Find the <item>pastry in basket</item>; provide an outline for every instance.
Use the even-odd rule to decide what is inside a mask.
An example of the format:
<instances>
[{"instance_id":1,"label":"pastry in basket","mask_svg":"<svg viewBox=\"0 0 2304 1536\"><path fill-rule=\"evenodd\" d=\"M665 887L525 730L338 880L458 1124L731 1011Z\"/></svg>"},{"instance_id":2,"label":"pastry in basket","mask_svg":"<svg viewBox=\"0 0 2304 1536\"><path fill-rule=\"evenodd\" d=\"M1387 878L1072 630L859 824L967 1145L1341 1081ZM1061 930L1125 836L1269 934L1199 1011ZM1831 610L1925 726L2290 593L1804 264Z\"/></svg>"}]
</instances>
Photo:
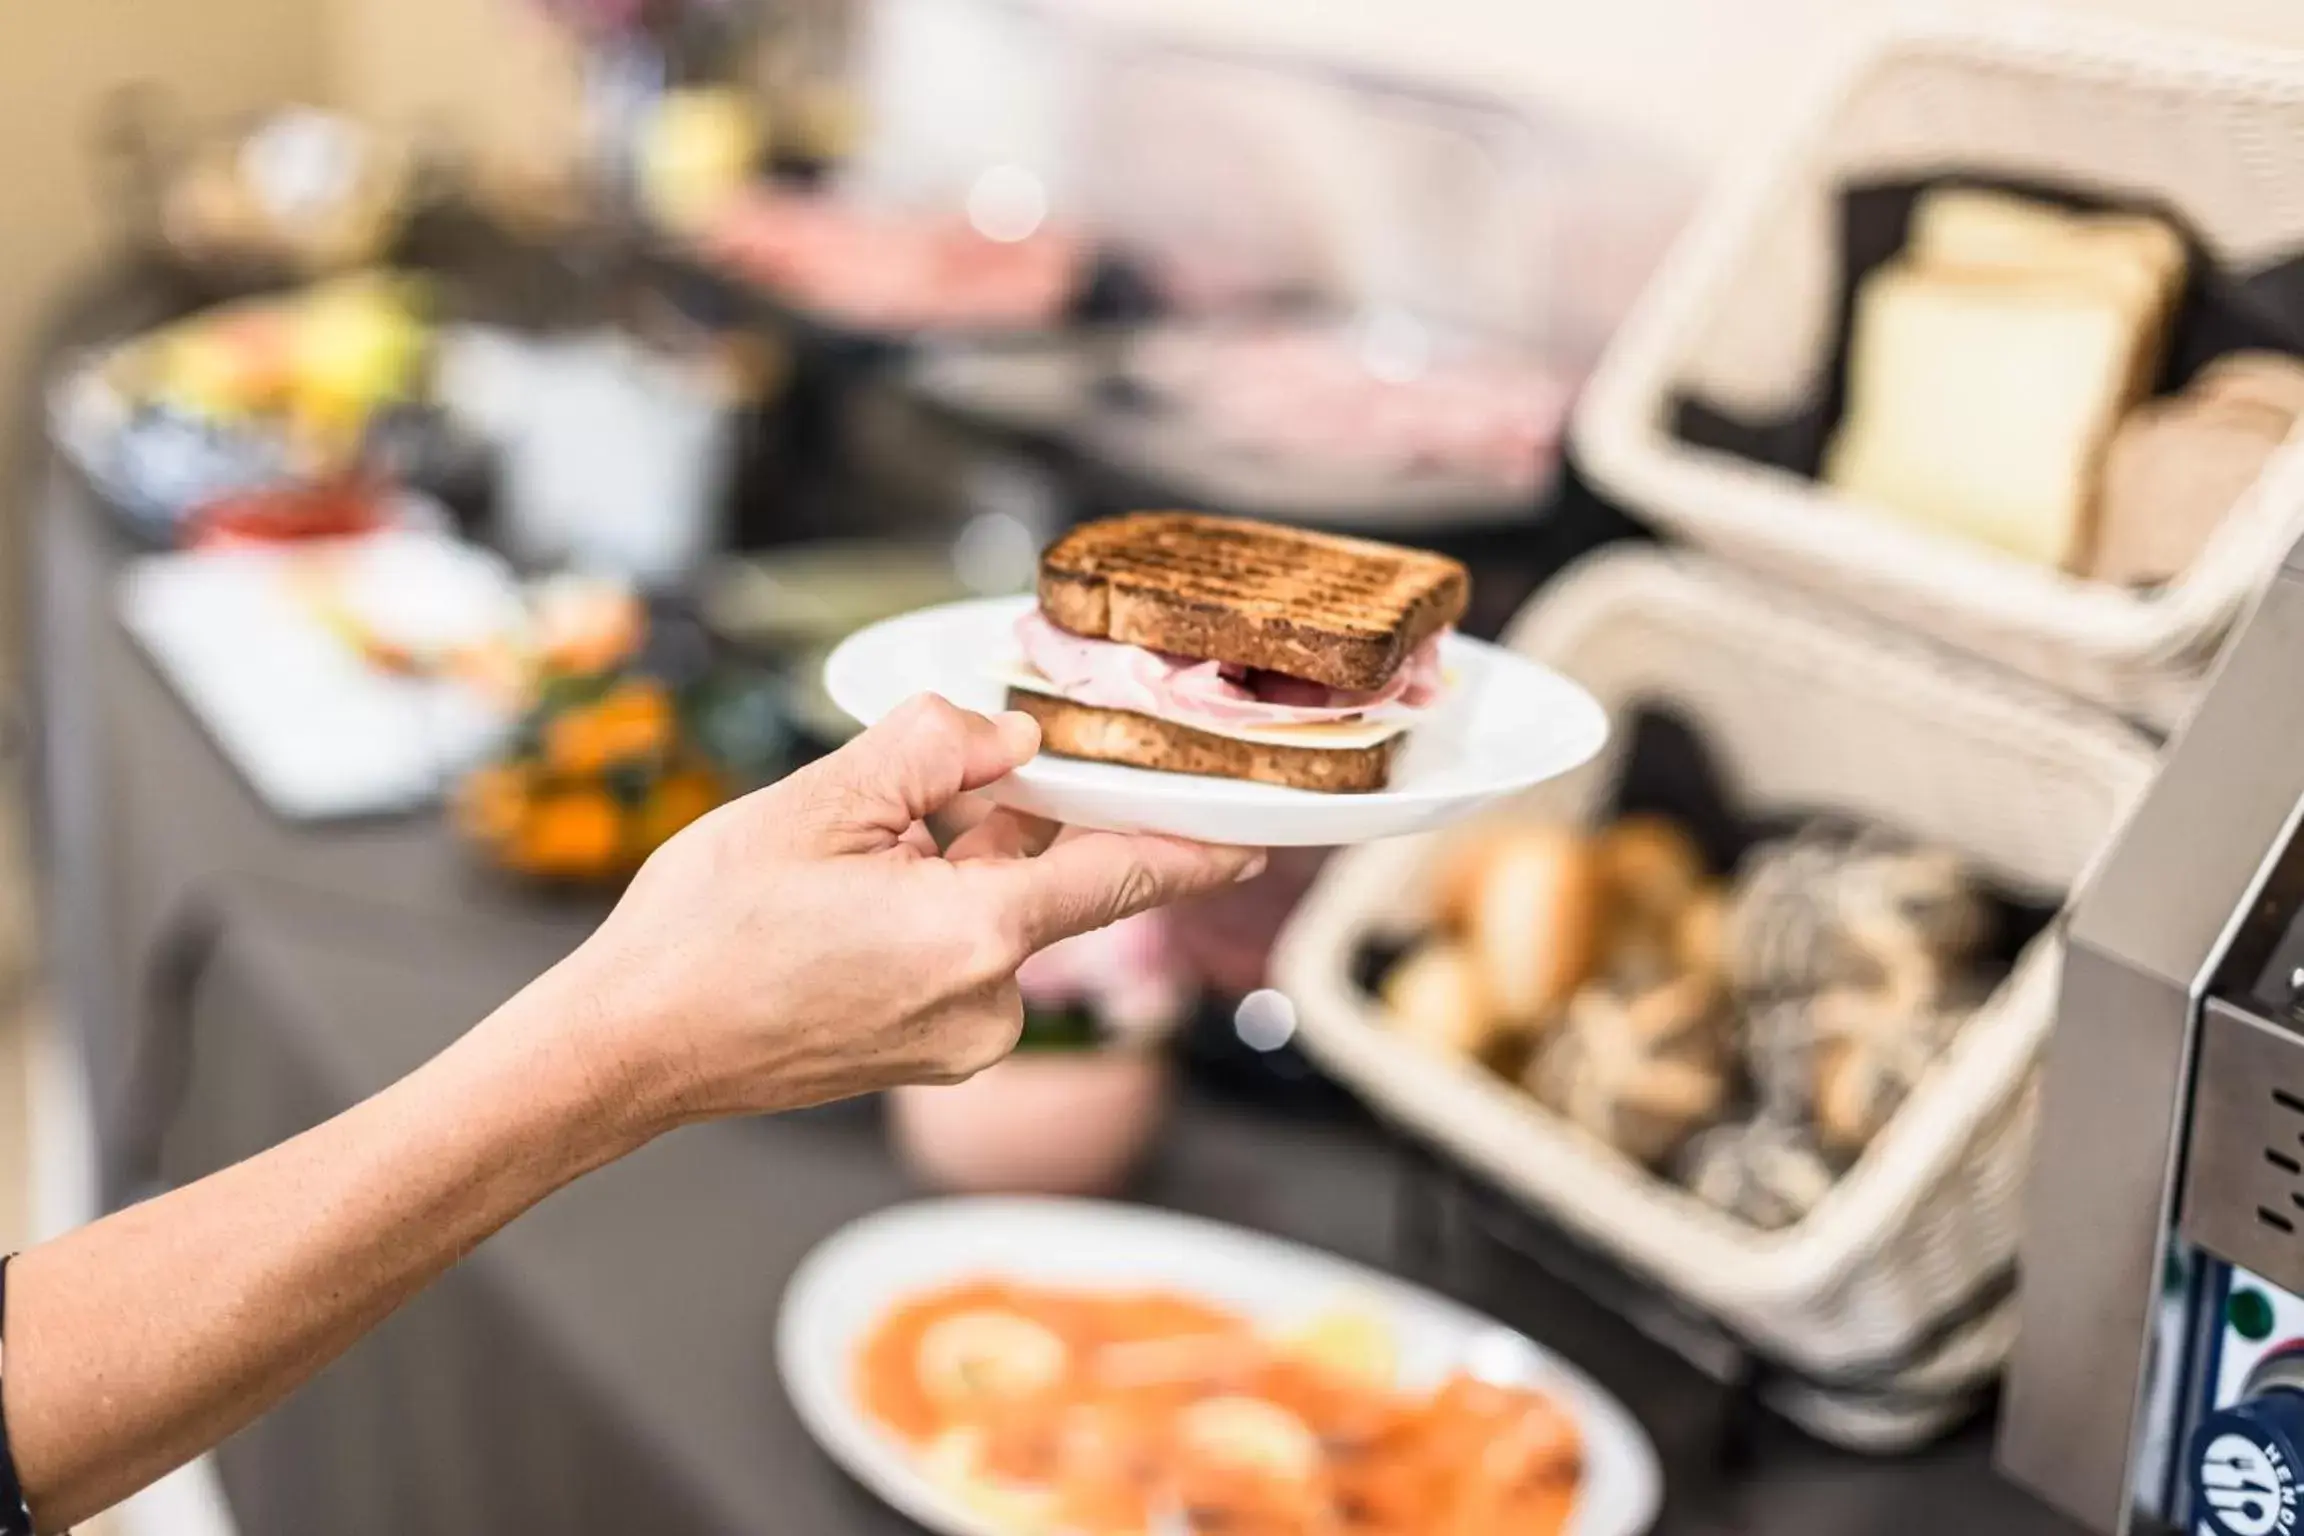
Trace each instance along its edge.
<instances>
[{"instance_id":1,"label":"pastry in basket","mask_svg":"<svg viewBox=\"0 0 2304 1536\"><path fill-rule=\"evenodd\" d=\"M1446 939L1415 954L1388 977L1383 990L1397 1026L1413 1037L1515 1074L1511 1046L1533 1044L1558 1024L1581 989L1598 976L1619 994L1640 995L1690 972L1717 975L1721 905L1698 850L1682 830L1661 818L1636 816L1594 835L1563 825L1536 823L1490 825L1457 846L1434 877L1434 919Z\"/></svg>"},{"instance_id":2,"label":"pastry in basket","mask_svg":"<svg viewBox=\"0 0 2304 1536\"><path fill-rule=\"evenodd\" d=\"M1391 1029L1420 1046L1491 1071L1633 1162L1670 1173L1723 1211L1766 1228L1793 1223L1865 1149L1912 1093L1971 1011L1989 913L1984 894L1959 856L1840 818L1819 818L1751 851L1734 883L1718 883L1689 831L1662 816L1632 815L1592 831L1549 822L1491 823L1440 859L1432 883L1433 934L1387 970L1378 988Z\"/></svg>"},{"instance_id":3,"label":"pastry in basket","mask_svg":"<svg viewBox=\"0 0 2304 1536\"><path fill-rule=\"evenodd\" d=\"M1352 1530L1430 1536L1552 1536L1575 1508L1583 1452L1574 1420L1539 1392L1459 1376L1425 1392L1402 1389L1389 1327L1380 1315L1334 1312L1274 1331L1181 1294L1043 1288L987 1278L955 1284L896 1305L865 1340L855 1364L855 1392L871 1420L911 1449L923 1473L1004 1532L1128 1536L1179 1529L1293 1536Z\"/></svg>"},{"instance_id":4,"label":"pastry in basket","mask_svg":"<svg viewBox=\"0 0 2304 1536\"><path fill-rule=\"evenodd\" d=\"M1678 1180L1709 1205L1764 1230L1776 1230L1796 1224L1818 1204L1836 1181L1837 1173L1804 1130L1765 1116L1754 1120L1717 1125L1696 1136L1683 1150L1675 1167Z\"/></svg>"},{"instance_id":5,"label":"pastry in basket","mask_svg":"<svg viewBox=\"0 0 2304 1536\"><path fill-rule=\"evenodd\" d=\"M1810 1127L1819 1149L1845 1163L1863 1151L1937 1059L1967 1012L1934 996L1907 996L1890 989L1839 987L1811 997L1777 1000L1751 1009L1742 1040L1756 1096L1764 1111L1783 1121Z\"/></svg>"},{"instance_id":6,"label":"pastry in basket","mask_svg":"<svg viewBox=\"0 0 2304 1536\"><path fill-rule=\"evenodd\" d=\"M1603 969L1615 984L1637 990L1658 985L1685 969L1715 970L1701 958L1711 942L1706 925L1714 921L1709 895L1710 877L1703 855L1685 831L1665 818L1644 815L1625 818L1604 829L1594 840L1594 855L1606 896L1610 926Z\"/></svg>"},{"instance_id":7,"label":"pastry in basket","mask_svg":"<svg viewBox=\"0 0 2304 1536\"><path fill-rule=\"evenodd\" d=\"M1672 931L1673 958L1681 969L1715 975L1725 975L1725 943L1727 898L1719 888L1710 888L1698 894L1676 917Z\"/></svg>"},{"instance_id":8,"label":"pastry in basket","mask_svg":"<svg viewBox=\"0 0 2304 1536\"><path fill-rule=\"evenodd\" d=\"M1720 1117L1730 1097L1727 1000L1714 976L1690 975L1631 996L1602 985L1581 991L1529 1070L1528 1087L1541 1102L1627 1156L1652 1166L1664 1163L1689 1137Z\"/></svg>"},{"instance_id":9,"label":"pastry in basket","mask_svg":"<svg viewBox=\"0 0 2304 1536\"><path fill-rule=\"evenodd\" d=\"M1952 1002L1956 983L1979 949L1986 926L1982 900L1960 859L1943 849L1901 847L1878 837L1827 827L1760 850L1748 862L1729 928L1730 970L1747 994L1744 1053L1762 1108L1788 1122L1811 1126L1823 1152L1847 1160L1863 1150L1931 1065L1965 1013Z\"/></svg>"},{"instance_id":10,"label":"pastry in basket","mask_svg":"<svg viewBox=\"0 0 2304 1536\"><path fill-rule=\"evenodd\" d=\"M1039 606L1017 624L1023 662L1008 678L1008 704L1039 719L1047 751L1070 757L1327 792L1370 792L1386 787L1404 736L1446 693L1440 643L1469 601L1469 578L1463 566L1440 556L1372 542L1199 514L1139 513L1082 526L1043 554L1038 581Z\"/></svg>"},{"instance_id":11,"label":"pastry in basket","mask_svg":"<svg viewBox=\"0 0 2304 1536\"><path fill-rule=\"evenodd\" d=\"M1959 859L1942 850L1908 848L1878 837L1827 824L1756 850L1746 861L1726 915L1721 941L1727 974L1742 994L1757 998L1806 995L1837 986L1896 986L1909 994L1927 990L1933 977L1974 951L1984 932L1983 906Z\"/></svg>"},{"instance_id":12,"label":"pastry in basket","mask_svg":"<svg viewBox=\"0 0 2304 1536\"><path fill-rule=\"evenodd\" d=\"M1850 1158L1868 1145L1936 1059L1959 1020L1928 999L1906 1000L1891 993L1843 991L1817 997L1812 1007L1814 1110L1813 1121L1818 1141L1826 1152Z\"/></svg>"},{"instance_id":13,"label":"pastry in basket","mask_svg":"<svg viewBox=\"0 0 2304 1536\"><path fill-rule=\"evenodd\" d=\"M1949 976L1975 956L1987 934L1990 920L1982 897L1963 859L1947 848L1887 846L1851 859L1837 882L1838 920L1852 942L1870 958L1877 971L1880 987L1894 1002L1923 1007L1933 1002Z\"/></svg>"},{"instance_id":14,"label":"pastry in basket","mask_svg":"<svg viewBox=\"0 0 2304 1536\"><path fill-rule=\"evenodd\" d=\"M1439 877L1435 917L1444 930L1461 934L1498 1020L1523 1029L1540 1029L1551 1023L1594 970L1606 946L1607 900L1603 869L1591 839L1571 828L1538 824L1489 829L1463 845Z\"/></svg>"},{"instance_id":15,"label":"pastry in basket","mask_svg":"<svg viewBox=\"0 0 2304 1536\"><path fill-rule=\"evenodd\" d=\"M1394 968L1383 980L1381 992L1394 1028L1410 1040L1455 1056L1473 1060L1487 1055L1505 1033L1503 1020L1491 1001L1478 961L1466 947L1446 941L1425 945Z\"/></svg>"},{"instance_id":16,"label":"pastry in basket","mask_svg":"<svg viewBox=\"0 0 2304 1536\"><path fill-rule=\"evenodd\" d=\"M1736 1042L1759 1113L1787 1124L1805 1126L1809 1121L1816 1095L1814 1035L1810 996L1794 996L1752 1001L1743 1010Z\"/></svg>"}]
</instances>

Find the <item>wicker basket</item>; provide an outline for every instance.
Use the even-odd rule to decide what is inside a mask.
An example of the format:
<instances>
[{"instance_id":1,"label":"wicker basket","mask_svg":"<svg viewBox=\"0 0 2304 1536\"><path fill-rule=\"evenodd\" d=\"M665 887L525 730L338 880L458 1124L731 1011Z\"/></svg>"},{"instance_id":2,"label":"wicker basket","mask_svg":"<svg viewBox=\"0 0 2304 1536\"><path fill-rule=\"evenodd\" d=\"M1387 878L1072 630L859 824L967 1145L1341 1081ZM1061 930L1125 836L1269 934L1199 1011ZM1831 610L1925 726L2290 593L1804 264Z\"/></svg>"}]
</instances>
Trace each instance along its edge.
<instances>
[{"instance_id":1,"label":"wicker basket","mask_svg":"<svg viewBox=\"0 0 2304 1536\"><path fill-rule=\"evenodd\" d=\"M1303 1044L1324 1067L1384 1113L1584 1240L1698 1308L1792 1370L1826 1381L1901 1356L1899 1384L1920 1388L1943 1375L1942 1321L2005 1274L2015 1249L2036 1060L2052 1022L2059 942L2053 931L2035 942L1860 1161L1804 1222L1766 1233L1726 1217L1587 1136L1479 1068L1419 1048L1389 1030L1352 972L1364 944L1413 933L1429 909L1429 874L1451 840L1481 835L1478 827L1355 849L1331 865L1279 941L1275 981L1297 1003ZM1508 643L1589 686L1614 716L1641 704L1670 709L1699 729L1736 798L1751 809L1840 810L1957 848L2008 890L2055 903L2071 888L2145 786L2154 758L2143 737L2115 720L1979 666L1952 665L1927 644L1863 630L1693 554L1602 554L1569 574L1521 616ZM1876 1448L1925 1435L1944 1414L1860 1415L1815 1403L1786 1405L1827 1436ZM1538 789L1506 813L1588 821L1600 808L1617 767L1609 757ZM1959 1342L1959 1386L1972 1388L2004 1355L2010 1330L1995 1316Z\"/></svg>"},{"instance_id":2,"label":"wicker basket","mask_svg":"<svg viewBox=\"0 0 2304 1536\"><path fill-rule=\"evenodd\" d=\"M1820 590L2157 725L2173 723L2245 601L2304 527L2304 445L2292 438L2180 580L2144 593L2078 579L1874 514L1795 474L1685 444L1670 434L1670 402L1685 393L1757 418L1792 409L1821 389L1836 320L1835 198L1846 184L1961 170L2159 202L2185 216L2220 262L2247 268L2304 246L2304 54L2245 50L2107 24L2038 14L2002 21L1907 25L1867 52L1749 173L1717 185L1608 352L1584 397L1575 435L1582 463L1600 484L1668 529L1739 564Z\"/></svg>"}]
</instances>

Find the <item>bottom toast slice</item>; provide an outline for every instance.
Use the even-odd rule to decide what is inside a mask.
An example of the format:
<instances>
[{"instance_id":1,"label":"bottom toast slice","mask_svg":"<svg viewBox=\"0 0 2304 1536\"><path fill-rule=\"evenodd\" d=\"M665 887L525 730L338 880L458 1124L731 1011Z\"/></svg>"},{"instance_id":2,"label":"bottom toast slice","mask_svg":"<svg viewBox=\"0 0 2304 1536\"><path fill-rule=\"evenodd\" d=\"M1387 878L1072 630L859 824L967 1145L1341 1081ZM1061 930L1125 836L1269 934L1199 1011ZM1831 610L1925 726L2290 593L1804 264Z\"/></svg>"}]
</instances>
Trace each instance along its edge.
<instances>
[{"instance_id":1,"label":"bottom toast slice","mask_svg":"<svg viewBox=\"0 0 2304 1536\"><path fill-rule=\"evenodd\" d=\"M1130 712L1078 704L1021 689L1009 689L1006 708L1032 714L1042 727L1044 750L1057 755L1164 771L1229 778L1328 793L1367 793L1384 789L1404 733L1370 746L1337 750L1246 742Z\"/></svg>"}]
</instances>

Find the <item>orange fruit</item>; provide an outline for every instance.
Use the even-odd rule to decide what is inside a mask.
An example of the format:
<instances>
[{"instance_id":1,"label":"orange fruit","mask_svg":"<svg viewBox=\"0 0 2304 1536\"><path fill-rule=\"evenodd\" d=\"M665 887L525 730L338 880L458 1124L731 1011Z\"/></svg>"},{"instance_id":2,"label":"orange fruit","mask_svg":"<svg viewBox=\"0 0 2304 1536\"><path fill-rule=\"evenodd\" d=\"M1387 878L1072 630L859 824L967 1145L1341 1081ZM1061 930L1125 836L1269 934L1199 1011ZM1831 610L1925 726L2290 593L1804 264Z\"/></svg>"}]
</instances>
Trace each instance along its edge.
<instances>
[{"instance_id":1,"label":"orange fruit","mask_svg":"<svg viewBox=\"0 0 2304 1536\"><path fill-rule=\"evenodd\" d=\"M561 790L537 798L511 850L511 863L532 874L571 879L600 878L616 872L622 862L623 824L613 800L598 790Z\"/></svg>"}]
</instances>

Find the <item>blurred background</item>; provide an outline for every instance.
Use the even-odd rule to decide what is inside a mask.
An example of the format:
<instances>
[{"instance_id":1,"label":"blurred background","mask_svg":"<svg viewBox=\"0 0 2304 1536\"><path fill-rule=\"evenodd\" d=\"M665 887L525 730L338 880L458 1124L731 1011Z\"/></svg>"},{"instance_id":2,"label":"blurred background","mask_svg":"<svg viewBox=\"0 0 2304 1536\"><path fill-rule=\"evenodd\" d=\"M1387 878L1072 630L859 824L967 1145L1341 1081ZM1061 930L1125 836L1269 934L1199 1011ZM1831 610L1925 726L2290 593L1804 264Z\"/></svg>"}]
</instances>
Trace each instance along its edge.
<instances>
[{"instance_id":1,"label":"blurred background","mask_svg":"<svg viewBox=\"0 0 2304 1536\"><path fill-rule=\"evenodd\" d=\"M2063 1488L2051 1509L1995 1469L2037 1109L2077 889L2105 861L2304 521L2304 10L2278 0L2082 0L1915 11L1869 0L1429 0L204 0L80 0L0 22L0 558L6 571L0 1244L13 1248L252 1154L389 1084L578 943L647 853L705 811L838 746L854 730L819 683L829 650L867 625L934 603L1030 592L1043 546L1089 518L1181 506L1438 548L1473 571L1467 633L1513 645L1591 688L1618 727L1604 759L1462 835L1279 856L1251 886L1036 961L1024 1051L974 1084L679 1137L547 1204L259 1426L98 1527L121 1532L912 1530L814 1446L835 1438L774 1345L789 1281L816 1243L923 1193L1103 1195L1325 1248L1479 1308L1599 1382L1661 1459L1661 1530L2067 1532L2111 1523ZM2145 1437L2109 1453L2150 1518L2189 1524L2168 1448L2304 1325L2285 1288L2183 1252L2156 1320L2188 1341L2228 1309L2236 1353L2174 1367ZM1650 1523L1587 1422L1543 1495L1445 1528L1627 1536ZM1286 1273L1258 1294L1387 1392L1420 1393L1412 1321L1322 1313ZM1041 1506L991 1508L976 1465L944 1492L1004 1530L1068 1530ZM1356 1506L1341 1529L1427 1529Z\"/></svg>"}]
</instances>

